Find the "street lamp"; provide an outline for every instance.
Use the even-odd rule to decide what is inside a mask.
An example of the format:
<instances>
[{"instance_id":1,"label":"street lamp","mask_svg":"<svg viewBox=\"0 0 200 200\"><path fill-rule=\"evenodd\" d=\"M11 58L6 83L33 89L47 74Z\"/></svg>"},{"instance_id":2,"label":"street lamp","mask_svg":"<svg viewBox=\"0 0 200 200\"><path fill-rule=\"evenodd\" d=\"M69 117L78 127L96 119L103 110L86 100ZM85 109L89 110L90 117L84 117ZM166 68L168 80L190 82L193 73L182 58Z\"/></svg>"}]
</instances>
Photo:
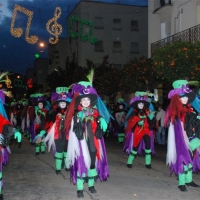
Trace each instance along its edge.
<instances>
[{"instance_id":1,"label":"street lamp","mask_svg":"<svg viewBox=\"0 0 200 200\"><path fill-rule=\"evenodd\" d=\"M45 47L45 43L44 42L40 42L39 44L40 48L40 52L43 52Z\"/></svg>"}]
</instances>

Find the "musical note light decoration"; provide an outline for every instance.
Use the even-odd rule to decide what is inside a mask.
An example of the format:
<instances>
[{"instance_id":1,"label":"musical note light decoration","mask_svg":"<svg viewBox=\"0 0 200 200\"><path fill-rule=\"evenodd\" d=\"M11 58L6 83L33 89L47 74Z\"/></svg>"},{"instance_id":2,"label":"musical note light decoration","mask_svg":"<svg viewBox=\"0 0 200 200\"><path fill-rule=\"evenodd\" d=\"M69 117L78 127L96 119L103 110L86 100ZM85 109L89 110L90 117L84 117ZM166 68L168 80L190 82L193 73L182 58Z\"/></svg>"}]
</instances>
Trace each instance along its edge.
<instances>
[{"instance_id":1,"label":"musical note light decoration","mask_svg":"<svg viewBox=\"0 0 200 200\"><path fill-rule=\"evenodd\" d=\"M33 44L34 44L38 41L38 37L34 35L30 36L29 35L31 23L33 16L33 12L19 5L15 4L14 10L13 11L12 20L11 24L10 31L13 36L18 38L22 36L23 32L22 28L14 28L15 20L16 20L17 12L19 11L23 13L28 16L27 27L26 25L25 39L28 43Z\"/></svg>"},{"instance_id":2,"label":"musical note light decoration","mask_svg":"<svg viewBox=\"0 0 200 200\"><path fill-rule=\"evenodd\" d=\"M26 83L27 83L28 88L32 88L33 86L32 80L34 79L31 78L29 79L28 79Z\"/></svg>"},{"instance_id":3,"label":"musical note light decoration","mask_svg":"<svg viewBox=\"0 0 200 200\"><path fill-rule=\"evenodd\" d=\"M12 88L12 84L11 86L12 82L9 78L8 75L5 75L6 81L5 79L5 83L7 87L8 88Z\"/></svg>"},{"instance_id":4,"label":"musical note light decoration","mask_svg":"<svg viewBox=\"0 0 200 200\"><path fill-rule=\"evenodd\" d=\"M93 37L93 22L91 21L85 20L72 15L70 18L70 29L69 34L70 32L70 37L75 39L75 37L76 39L79 35L81 40L83 42L89 41L92 44L97 44L95 43L99 40L98 39ZM73 24L74 22L78 22L80 25L80 30L79 32L73 31ZM83 27L85 26L89 26L89 35L86 34L85 36L83 33Z\"/></svg>"},{"instance_id":5,"label":"musical note light decoration","mask_svg":"<svg viewBox=\"0 0 200 200\"><path fill-rule=\"evenodd\" d=\"M55 36L55 39L54 37L50 37L49 42L52 44L56 44L58 41L59 40L58 37L62 32L62 25L61 25L57 23L57 19L60 18L62 11L61 13L61 9L60 7L56 7L54 13L54 17L47 22L46 27L47 30L50 34Z\"/></svg>"}]
</instances>

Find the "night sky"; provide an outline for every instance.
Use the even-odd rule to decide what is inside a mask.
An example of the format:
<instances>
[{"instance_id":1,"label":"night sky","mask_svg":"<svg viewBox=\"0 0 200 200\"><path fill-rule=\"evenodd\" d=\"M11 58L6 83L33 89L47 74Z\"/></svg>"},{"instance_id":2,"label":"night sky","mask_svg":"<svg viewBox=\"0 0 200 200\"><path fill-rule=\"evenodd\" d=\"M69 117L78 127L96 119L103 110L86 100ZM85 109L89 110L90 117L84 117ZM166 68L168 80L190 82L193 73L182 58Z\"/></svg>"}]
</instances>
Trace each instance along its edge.
<instances>
[{"instance_id":1,"label":"night sky","mask_svg":"<svg viewBox=\"0 0 200 200\"><path fill-rule=\"evenodd\" d=\"M0 0L0 70L7 71L11 71L25 75L26 70L29 66L29 68L33 68L36 53L39 53L42 58L47 58L47 47L49 42L49 38L52 36L46 29L46 23L54 17L54 12L56 7L60 7L62 12L60 17L56 20L58 24L62 25L63 30L59 37L67 37L66 32L67 29L66 24L66 19L69 13L73 10L76 5L80 0ZM29 12L33 12L33 15L29 31L30 31L29 36L34 35L38 37L38 41L34 44L29 44L25 39L25 33L27 25L27 21L28 17L27 15L19 11L16 12L16 17L14 23L14 28L22 28L23 32L22 36L18 38L13 36L10 31L12 20L13 12L15 5L19 5L20 8L24 8ZM148 0L103 0L100 2L113 3L135 5L147 6ZM46 45L46 49L41 53L39 45L43 41Z\"/></svg>"}]
</instances>

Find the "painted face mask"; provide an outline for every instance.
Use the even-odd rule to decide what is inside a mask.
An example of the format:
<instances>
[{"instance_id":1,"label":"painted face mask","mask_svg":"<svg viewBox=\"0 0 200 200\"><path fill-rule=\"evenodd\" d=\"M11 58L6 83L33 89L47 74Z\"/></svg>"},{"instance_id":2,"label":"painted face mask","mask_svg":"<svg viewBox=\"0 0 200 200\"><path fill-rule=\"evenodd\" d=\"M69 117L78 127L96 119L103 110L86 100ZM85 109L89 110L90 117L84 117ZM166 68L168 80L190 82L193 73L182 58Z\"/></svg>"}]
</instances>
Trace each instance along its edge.
<instances>
[{"instance_id":1,"label":"painted face mask","mask_svg":"<svg viewBox=\"0 0 200 200\"><path fill-rule=\"evenodd\" d=\"M91 100L87 97L83 98L82 98L80 102L80 104L83 106L81 107L85 107L86 108L90 106Z\"/></svg>"},{"instance_id":2,"label":"painted face mask","mask_svg":"<svg viewBox=\"0 0 200 200\"><path fill-rule=\"evenodd\" d=\"M144 107L144 103L138 103L138 107L139 109L143 109Z\"/></svg>"}]
</instances>

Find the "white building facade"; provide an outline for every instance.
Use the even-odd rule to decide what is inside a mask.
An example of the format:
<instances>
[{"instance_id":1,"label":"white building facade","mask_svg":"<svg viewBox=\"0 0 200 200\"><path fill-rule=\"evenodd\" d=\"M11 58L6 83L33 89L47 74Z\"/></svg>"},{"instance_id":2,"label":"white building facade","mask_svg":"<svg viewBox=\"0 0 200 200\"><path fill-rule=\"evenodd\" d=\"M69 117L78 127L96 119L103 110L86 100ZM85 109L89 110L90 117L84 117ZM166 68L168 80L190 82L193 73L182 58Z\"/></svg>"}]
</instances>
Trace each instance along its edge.
<instances>
[{"instance_id":1,"label":"white building facade","mask_svg":"<svg viewBox=\"0 0 200 200\"><path fill-rule=\"evenodd\" d=\"M147 6L142 7L138 6L115 4L87 1L80 1L67 18L67 26L68 50L67 61L75 60L79 66L86 67L86 59L91 60L97 67L101 64L104 56L108 55L110 64L115 68L121 69L130 59L138 58L143 56L148 57L148 10Z\"/></svg>"},{"instance_id":2,"label":"white building facade","mask_svg":"<svg viewBox=\"0 0 200 200\"><path fill-rule=\"evenodd\" d=\"M200 0L148 0L148 57L151 57L151 44L175 34L178 34L192 27L194 27L200 24Z\"/></svg>"}]
</instances>

